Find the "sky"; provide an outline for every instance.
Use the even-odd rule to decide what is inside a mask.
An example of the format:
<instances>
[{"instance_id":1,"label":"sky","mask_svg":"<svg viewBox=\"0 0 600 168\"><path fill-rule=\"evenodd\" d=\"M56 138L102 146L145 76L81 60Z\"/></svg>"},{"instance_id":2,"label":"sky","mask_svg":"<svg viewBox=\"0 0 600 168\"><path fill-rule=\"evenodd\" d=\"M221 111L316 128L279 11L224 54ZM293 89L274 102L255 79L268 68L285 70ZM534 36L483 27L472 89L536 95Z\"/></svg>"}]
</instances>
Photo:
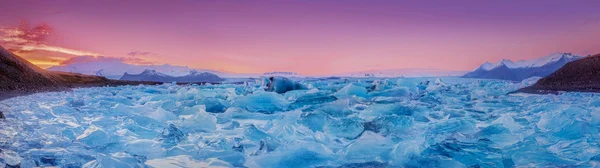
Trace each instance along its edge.
<instances>
[{"instance_id":1,"label":"sky","mask_svg":"<svg viewBox=\"0 0 600 168\"><path fill-rule=\"evenodd\" d=\"M600 53L600 0L514 0L492 1L470 0L380 0L376 1L366 0L239 0L235 1L219 0L187 0L157 1L121 0L86 1L56 0L19 0L3 2L0 12L0 45L44 68L68 64L71 58L85 55L115 57L132 64L169 64L236 73L259 73L271 71L291 71L306 75L315 75L373 70L417 68L449 70L472 70L487 61L494 62L504 59L519 60L540 57L556 52L570 52L583 55Z\"/></svg>"}]
</instances>

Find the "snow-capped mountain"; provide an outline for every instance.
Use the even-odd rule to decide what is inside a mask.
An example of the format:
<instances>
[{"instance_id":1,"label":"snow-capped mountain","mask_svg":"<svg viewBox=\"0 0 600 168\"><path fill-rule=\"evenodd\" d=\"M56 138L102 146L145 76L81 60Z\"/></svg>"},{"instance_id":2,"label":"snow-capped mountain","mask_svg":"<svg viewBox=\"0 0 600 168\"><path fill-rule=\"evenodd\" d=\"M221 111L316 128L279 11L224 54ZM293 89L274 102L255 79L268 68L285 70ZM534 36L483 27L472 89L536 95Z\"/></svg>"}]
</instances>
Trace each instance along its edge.
<instances>
[{"instance_id":1,"label":"snow-capped mountain","mask_svg":"<svg viewBox=\"0 0 600 168\"><path fill-rule=\"evenodd\" d=\"M171 76L154 70L148 69L139 74L133 74L125 73L119 80L136 81L140 81L163 82L191 82L189 83L198 82L220 82L225 80L214 74L206 72L200 72L193 70L188 74L184 76Z\"/></svg>"},{"instance_id":2,"label":"snow-capped mountain","mask_svg":"<svg viewBox=\"0 0 600 168\"><path fill-rule=\"evenodd\" d=\"M435 69L392 69L388 70L375 70L356 72L346 73L333 75L335 76L346 77L423 77L446 76L460 76L465 74L465 71L451 71Z\"/></svg>"},{"instance_id":3,"label":"snow-capped mountain","mask_svg":"<svg viewBox=\"0 0 600 168\"><path fill-rule=\"evenodd\" d=\"M167 64L159 65L137 65L125 63L122 59L117 58L100 56L96 57L90 56L82 56L80 57L75 57L69 60L65 61L65 65L48 68L47 70L69 72L91 75L103 76L112 79L120 79L124 73L133 74L139 74L148 69L171 76L183 76L188 74L192 71L208 72L221 75L221 72L209 70L201 70L189 68L186 66L176 66Z\"/></svg>"},{"instance_id":4,"label":"snow-capped mountain","mask_svg":"<svg viewBox=\"0 0 600 168\"><path fill-rule=\"evenodd\" d=\"M462 77L470 78L474 78L497 79L519 81L532 77L544 77L548 75L557 70L566 64L584 57L575 55L568 53L560 53L554 53L550 55L534 59L528 60L522 60L514 62L513 61L504 59L496 63L491 63L487 62L483 64L479 67L473 71L466 74Z\"/></svg>"},{"instance_id":5,"label":"snow-capped mountain","mask_svg":"<svg viewBox=\"0 0 600 168\"><path fill-rule=\"evenodd\" d=\"M206 72L200 72L195 70L191 70L189 74L184 76L176 77L177 82L220 82L224 80L220 77L212 73Z\"/></svg>"}]
</instances>

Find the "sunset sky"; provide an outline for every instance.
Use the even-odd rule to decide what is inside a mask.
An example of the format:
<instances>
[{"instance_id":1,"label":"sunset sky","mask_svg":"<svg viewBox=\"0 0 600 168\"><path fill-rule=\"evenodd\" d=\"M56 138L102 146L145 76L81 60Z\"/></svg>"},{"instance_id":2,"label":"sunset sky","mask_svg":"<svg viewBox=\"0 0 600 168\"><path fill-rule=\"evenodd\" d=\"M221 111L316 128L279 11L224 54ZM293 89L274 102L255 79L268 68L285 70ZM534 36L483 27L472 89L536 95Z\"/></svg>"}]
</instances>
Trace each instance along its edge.
<instances>
[{"instance_id":1,"label":"sunset sky","mask_svg":"<svg viewBox=\"0 0 600 168\"><path fill-rule=\"evenodd\" d=\"M570 52L583 55L600 53L600 0L510 0L496 1L474 0L416 0L412 1L396 0L365 1L349 0L263 0L165 1L155 2L132 0L76 1L68 0L12 0L1 2L0 19L0 45L43 67L59 65L70 58L84 55L118 57L129 63L142 64L169 64L239 73L259 73L269 71L290 71L311 75L381 69L430 68L449 70L472 70L485 61L495 62L504 58L515 60L535 58L557 52Z\"/></svg>"}]
</instances>

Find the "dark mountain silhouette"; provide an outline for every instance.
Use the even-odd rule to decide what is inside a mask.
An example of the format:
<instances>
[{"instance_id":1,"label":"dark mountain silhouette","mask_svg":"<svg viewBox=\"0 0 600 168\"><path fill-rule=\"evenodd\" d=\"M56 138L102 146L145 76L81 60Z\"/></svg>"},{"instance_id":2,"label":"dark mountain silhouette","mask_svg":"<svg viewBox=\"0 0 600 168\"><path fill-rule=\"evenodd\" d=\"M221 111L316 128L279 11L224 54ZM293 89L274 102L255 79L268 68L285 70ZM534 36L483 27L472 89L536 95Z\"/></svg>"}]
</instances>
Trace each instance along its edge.
<instances>
[{"instance_id":1,"label":"dark mountain silhouette","mask_svg":"<svg viewBox=\"0 0 600 168\"><path fill-rule=\"evenodd\" d=\"M466 78L473 78L492 79L496 79L509 80L518 79L518 75L506 66L506 65L503 64L498 67L495 68L488 71L481 70L479 69L475 71L467 73L462 77Z\"/></svg>"},{"instance_id":2,"label":"dark mountain silhouette","mask_svg":"<svg viewBox=\"0 0 600 168\"><path fill-rule=\"evenodd\" d=\"M130 74L126 73L122 76L120 80L137 81L141 81L164 82L171 82L192 83L216 83L221 82L225 80L214 74L206 72L200 72L192 70L188 75L176 77L167 75L156 71L147 69L141 73L136 75L137 74Z\"/></svg>"},{"instance_id":3,"label":"dark mountain silhouette","mask_svg":"<svg viewBox=\"0 0 600 168\"><path fill-rule=\"evenodd\" d=\"M568 63L564 66L550 75L541 79L532 86L521 89L517 92L536 93L544 93L560 91L569 91L592 92L600 92L600 54L596 54L596 55Z\"/></svg>"}]
</instances>

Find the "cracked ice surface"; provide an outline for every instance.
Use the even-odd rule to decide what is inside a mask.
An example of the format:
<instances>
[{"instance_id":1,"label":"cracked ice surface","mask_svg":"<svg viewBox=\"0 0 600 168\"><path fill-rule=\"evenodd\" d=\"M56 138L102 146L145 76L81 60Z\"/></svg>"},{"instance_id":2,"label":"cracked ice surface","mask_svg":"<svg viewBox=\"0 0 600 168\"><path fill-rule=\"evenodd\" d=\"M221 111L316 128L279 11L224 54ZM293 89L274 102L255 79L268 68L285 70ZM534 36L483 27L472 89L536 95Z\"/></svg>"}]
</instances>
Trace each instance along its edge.
<instances>
[{"instance_id":1,"label":"cracked ice surface","mask_svg":"<svg viewBox=\"0 0 600 168\"><path fill-rule=\"evenodd\" d=\"M0 121L0 167L19 165L23 167L46 166L73 167L513 167L596 167L600 161L600 144L597 127L600 123L600 95L588 93L566 93L558 95L505 94L530 83L512 83L504 81L445 78L438 80L430 78L404 78L400 79L307 80L301 81L309 90L296 90L281 94L265 92L258 82L241 85L178 86L169 84L154 86L129 86L76 89L71 92L45 93L15 98L0 102L0 109L7 117Z\"/></svg>"}]
</instances>

